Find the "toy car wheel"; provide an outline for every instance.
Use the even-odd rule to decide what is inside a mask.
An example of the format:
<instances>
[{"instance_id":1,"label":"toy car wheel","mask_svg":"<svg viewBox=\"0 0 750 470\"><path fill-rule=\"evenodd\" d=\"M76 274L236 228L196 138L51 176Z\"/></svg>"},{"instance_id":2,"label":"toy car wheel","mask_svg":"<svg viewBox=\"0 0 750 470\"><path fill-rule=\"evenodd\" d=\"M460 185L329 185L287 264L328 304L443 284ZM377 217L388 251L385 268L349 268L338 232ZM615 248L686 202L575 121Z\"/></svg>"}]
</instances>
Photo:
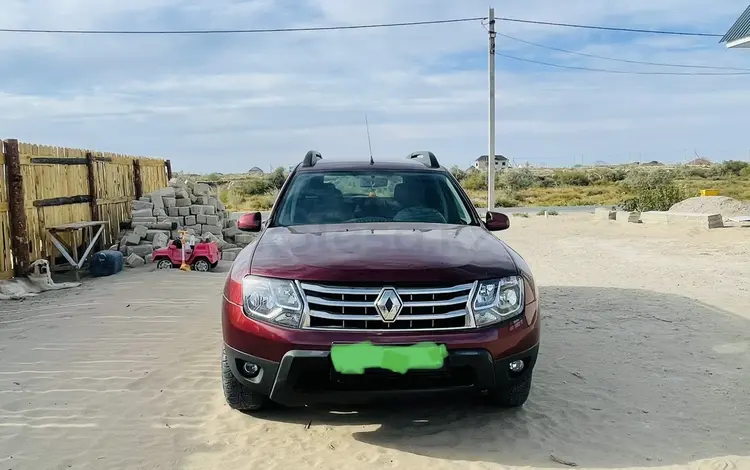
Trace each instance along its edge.
<instances>
[{"instance_id":1,"label":"toy car wheel","mask_svg":"<svg viewBox=\"0 0 750 470\"><path fill-rule=\"evenodd\" d=\"M171 260L163 259L157 261L157 269L172 269L173 267Z\"/></svg>"},{"instance_id":2,"label":"toy car wheel","mask_svg":"<svg viewBox=\"0 0 750 470\"><path fill-rule=\"evenodd\" d=\"M193 270L200 272L208 272L210 269L210 265L208 261L203 259L198 259L192 266Z\"/></svg>"}]
</instances>

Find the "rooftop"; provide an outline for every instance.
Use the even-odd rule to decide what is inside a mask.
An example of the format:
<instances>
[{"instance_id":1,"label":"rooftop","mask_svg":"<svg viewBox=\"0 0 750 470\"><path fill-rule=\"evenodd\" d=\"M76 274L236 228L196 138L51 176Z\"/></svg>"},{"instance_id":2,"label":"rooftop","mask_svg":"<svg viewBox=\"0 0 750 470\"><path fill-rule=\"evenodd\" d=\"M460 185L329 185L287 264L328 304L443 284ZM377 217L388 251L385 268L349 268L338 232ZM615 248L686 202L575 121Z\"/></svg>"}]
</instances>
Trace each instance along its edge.
<instances>
[{"instance_id":1,"label":"rooftop","mask_svg":"<svg viewBox=\"0 0 750 470\"><path fill-rule=\"evenodd\" d=\"M748 6L742 14L722 38L719 43L726 43L728 48L746 48L750 47L750 6Z\"/></svg>"},{"instance_id":2,"label":"rooftop","mask_svg":"<svg viewBox=\"0 0 750 470\"><path fill-rule=\"evenodd\" d=\"M476 161L481 162L486 162L488 159L488 155L483 155L476 159ZM507 160L509 159L504 156L500 155L495 155L495 160L501 160L499 161Z\"/></svg>"}]
</instances>

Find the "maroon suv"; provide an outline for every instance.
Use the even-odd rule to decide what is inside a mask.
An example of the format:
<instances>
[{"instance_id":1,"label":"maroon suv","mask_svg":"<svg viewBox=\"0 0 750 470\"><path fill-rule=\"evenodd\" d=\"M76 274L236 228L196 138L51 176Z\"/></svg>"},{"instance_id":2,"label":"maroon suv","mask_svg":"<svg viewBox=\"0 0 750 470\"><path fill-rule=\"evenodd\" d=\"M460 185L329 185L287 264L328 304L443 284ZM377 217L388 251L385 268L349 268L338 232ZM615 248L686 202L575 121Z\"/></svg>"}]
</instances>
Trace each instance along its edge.
<instances>
[{"instance_id":1,"label":"maroon suv","mask_svg":"<svg viewBox=\"0 0 750 470\"><path fill-rule=\"evenodd\" d=\"M234 262L224 288L222 313L224 348L222 362L223 389L229 406L243 411L258 411L271 401L288 406L311 404L353 404L391 397L432 392L483 392L498 406L521 406L529 396L540 338L539 293L529 268L521 256L490 232L509 228L508 216L490 211L483 221L452 174L440 165L432 152L418 152L399 162L348 162L323 160L319 152L310 151L287 179L263 228L260 213L242 215L237 225L241 230L260 232L256 240L244 249ZM375 364L354 374L334 367L331 350L339 345L367 344L397 352L414 344L437 344L443 352L439 365L395 371Z\"/></svg>"}]
</instances>

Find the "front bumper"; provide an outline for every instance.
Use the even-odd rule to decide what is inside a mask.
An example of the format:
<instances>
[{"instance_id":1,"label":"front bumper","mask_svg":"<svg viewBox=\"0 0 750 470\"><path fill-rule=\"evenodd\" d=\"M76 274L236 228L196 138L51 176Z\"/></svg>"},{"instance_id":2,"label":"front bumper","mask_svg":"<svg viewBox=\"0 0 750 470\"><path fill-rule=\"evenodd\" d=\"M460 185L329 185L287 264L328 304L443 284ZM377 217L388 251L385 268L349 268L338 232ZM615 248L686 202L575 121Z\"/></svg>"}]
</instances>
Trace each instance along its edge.
<instances>
[{"instance_id":1,"label":"front bumper","mask_svg":"<svg viewBox=\"0 0 750 470\"><path fill-rule=\"evenodd\" d=\"M231 370L238 381L253 391L269 397L275 402L289 406L320 404L359 404L411 395L437 394L488 390L506 388L531 373L536 362L539 346L537 344L525 351L495 360L489 351L484 349L469 349L451 350L445 361L445 367L437 371L410 371L403 375L382 371L369 371L361 375L343 375L336 373L333 368L328 350L289 350L279 363L249 355L224 345ZM244 362L256 363L260 368L260 373L251 379L241 371ZM525 368L519 373L511 373L509 363L516 360L524 360Z\"/></svg>"}]
</instances>

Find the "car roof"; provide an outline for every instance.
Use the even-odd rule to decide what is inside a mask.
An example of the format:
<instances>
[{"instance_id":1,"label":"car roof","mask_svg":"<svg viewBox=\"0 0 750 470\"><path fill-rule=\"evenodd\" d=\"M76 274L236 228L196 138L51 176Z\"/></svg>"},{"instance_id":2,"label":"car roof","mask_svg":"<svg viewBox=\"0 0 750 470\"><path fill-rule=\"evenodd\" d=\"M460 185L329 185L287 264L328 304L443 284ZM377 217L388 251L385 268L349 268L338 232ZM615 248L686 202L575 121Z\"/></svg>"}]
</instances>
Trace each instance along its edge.
<instances>
[{"instance_id":1,"label":"car roof","mask_svg":"<svg viewBox=\"0 0 750 470\"><path fill-rule=\"evenodd\" d=\"M317 161L314 166L308 167L298 166L297 170L301 172L314 172L337 171L351 170L360 171L386 170L411 171L422 171L435 172L446 171L444 167L434 168L429 167L418 161L405 159L396 161L392 160L376 160L371 164L368 158L361 160L328 160L322 159Z\"/></svg>"}]
</instances>

